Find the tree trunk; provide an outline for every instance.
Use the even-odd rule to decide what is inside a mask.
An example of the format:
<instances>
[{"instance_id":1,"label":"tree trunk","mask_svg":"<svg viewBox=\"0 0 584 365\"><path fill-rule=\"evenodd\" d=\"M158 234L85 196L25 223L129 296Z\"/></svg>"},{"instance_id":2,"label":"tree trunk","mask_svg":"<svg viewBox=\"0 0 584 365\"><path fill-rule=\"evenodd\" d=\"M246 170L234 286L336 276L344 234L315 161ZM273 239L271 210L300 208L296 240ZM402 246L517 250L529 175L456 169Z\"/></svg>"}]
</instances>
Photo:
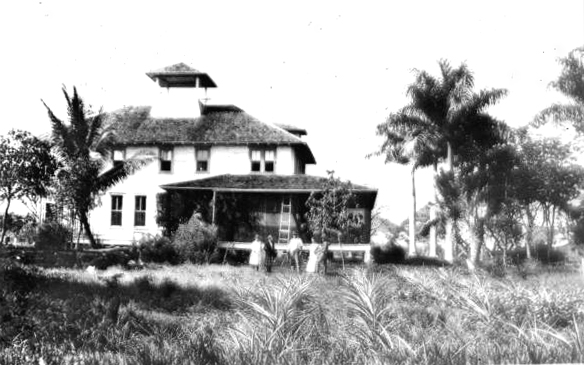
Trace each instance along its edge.
<instances>
[{"instance_id":1,"label":"tree trunk","mask_svg":"<svg viewBox=\"0 0 584 365\"><path fill-rule=\"evenodd\" d=\"M551 211L551 217L549 225L548 234L548 245L550 249L552 248L554 240L555 232L555 224L556 208L552 206Z\"/></svg>"},{"instance_id":2,"label":"tree trunk","mask_svg":"<svg viewBox=\"0 0 584 365\"><path fill-rule=\"evenodd\" d=\"M533 235L534 219L533 215L528 207L526 210L527 222L526 243L525 241L526 253L526 258L528 259L532 259L531 248L533 240Z\"/></svg>"},{"instance_id":3,"label":"tree trunk","mask_svg":"<svg viewBox=\"0 0 584 365\"><path fill-rule=\"evenodd\" d=\"M412 188L411 193L412 201L410 206L409 229L409 245L408 256L416 256L416 199L415 176L415 167L412 167L411 174L411 178Z\"/></svg>"},{"instance_id":4,"label":"tree trunk","mask_svg":"<svg viewBox=\"0 0 584 365\"><path fill-rule=\"evenodd\" d=\"M450 263L454 262L453 261L454 251L454 245L453 240L454 238L452 233L453 223L451 219L446 220L445 239L443 247L444 251L444 260ZM447 144L447 150L446 171L448 172L452 171L453 167L453 158L452 147L449 141Z\"/></svg>"},{"instance_id":5,"label":"tree trunk","mask_svg":"<svg viewBox=\"0 0 584 365\"><path fill-rule=\"evenodd\" d=\"M473 228L473 239L471 240L469 252L469 259L473 267L477 266L479 262L480 254L484 241L484 220L481 218L477 218L475 224Z\"/></svg>"},{"instance_id":6,"label":"tree trunk","mask_svg":"<svg viewBox=\"0 0 584 365\"><path fill-rule=\"evenodd\" d=\"M82 225L89 240L91 248L97 248L97 243L91 231L91 229L88 220L87 213L83 212L79 213L80 218L80 222Z\"/></svg>"},{"instance_id":7,"label":"tree trunk","mask_svg":"<svg viewBox=\"0 0 584 365\"><path fill-rule=\"evenodd\" d=\"M437 163L434 163L434 170L433 187L434 189L433 202L431 202L430 207L429 217L430 221L435 221L437 217L437 190L436 179L438 175ZM437 257L437 253L436 249L437 245L437 230L435 224L430 227L429 242L429 254L428 252L429 257Z\"/></svg>"},{"instance_id":8,"label":"tree trunk","mask_svg":"<svg viewBox=\"0 0 584 365\"><path fill-rule=\"evenodd\" d=\"M0 245L4 245L5 244L4 239L5 241L5 235L6 233L8 216L11 200L12 199L8 198L6 200L6 207L3 219L2 228L2 232L0 240Z\"/></svg>"}]
</instances>

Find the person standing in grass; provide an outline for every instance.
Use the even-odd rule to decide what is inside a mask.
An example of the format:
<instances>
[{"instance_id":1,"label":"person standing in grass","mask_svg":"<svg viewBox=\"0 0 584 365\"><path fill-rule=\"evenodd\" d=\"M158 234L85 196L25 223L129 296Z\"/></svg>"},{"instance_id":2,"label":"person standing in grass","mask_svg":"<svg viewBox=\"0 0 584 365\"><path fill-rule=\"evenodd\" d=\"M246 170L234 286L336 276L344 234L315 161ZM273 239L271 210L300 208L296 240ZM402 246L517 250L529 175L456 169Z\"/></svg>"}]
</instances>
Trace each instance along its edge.
<instances>
[{"instance_id":1,"label":"person standing in grass","mask_svg":"<svg viewBox=\"0 0 584 365\"><path fill-rule=\"evenodd\" d=\"M266 272L271 272L272 268L273 261L277 255L277 252L275 248L275 244L274 244L272 235L268 235L267 237L267 241L264 246L264 264Z\"/></svg>"},{"instance_id":2,"label":"person standing in grass","mask_svg":"<svg viewBox=\"0 0 584 365\"><path fill-rule=\"evenodd\" d=\"M249 265L253 267L258 271L262 263L263 243L262 243L258 234L256 234L254 240L251 244L251 250L249 260Z\"/></svg>"},{"instance_id":3,"label":"person standing in grass","mask_svg":"<svg viewBox=\"0 0 584 365\"><path fill-rule=\"evenodd\" d=\"M320 246L316 241L314 237L313 236L311 244L309 248L309 258L306 267L306 272L309 273L316 273L318 270L317 251L319 246Z\"/></svg>"},{"instance_id":4,"label":"person standing in grass","mask_svg":"<svg viewBox=\"0 0 584 365\"><path fill-rule=\"evenodd\" d=\"M296 269L296 270L299 274L300 270L300 251L302 250L303 246L303 242L298 236L297 232L293 232L293 238L289 240L288 247L288 254L290 258L294 262Z\"/></svg>"}]
</instances>

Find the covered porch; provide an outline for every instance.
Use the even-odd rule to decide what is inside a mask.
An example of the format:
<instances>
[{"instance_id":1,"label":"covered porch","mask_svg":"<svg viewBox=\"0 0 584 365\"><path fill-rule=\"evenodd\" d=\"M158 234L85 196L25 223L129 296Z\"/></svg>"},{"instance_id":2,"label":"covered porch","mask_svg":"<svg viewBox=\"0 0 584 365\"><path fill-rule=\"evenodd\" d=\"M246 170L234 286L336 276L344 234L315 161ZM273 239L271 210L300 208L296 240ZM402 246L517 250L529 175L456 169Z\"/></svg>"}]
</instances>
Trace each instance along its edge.
<instances>
[{"instance_id":1,"label":"covered porch","mask_svg":"<svg viewBox=\"0 0 584 365\"><path fill-rule=\"evenodd\" d=\"M259 234L264 241L269 234L273 237L278 249L283 249L295 231L304 242L309 243L312 237L306 218L307 209L306 202L312 192L321 191L327 178L304 175L251 175L223 175L161 186L166 192L159 200L159 212L165 211L159 223L169 235L181 223L190 217L196 210L209 222L217 225L218 231L219 247L228 249L245 250L253 239L255 234ZM358 215L364 223L359 230L349 232L343 237L346 241L342 248L343 252L352 246L361 247L369 242L371 212L377 191L363 186L354 186L355 201L349 207L352 214ZM341 250L333 244L330 251ZM363 251L359 248L351 251Z\"/></svg>"}]
</instances>

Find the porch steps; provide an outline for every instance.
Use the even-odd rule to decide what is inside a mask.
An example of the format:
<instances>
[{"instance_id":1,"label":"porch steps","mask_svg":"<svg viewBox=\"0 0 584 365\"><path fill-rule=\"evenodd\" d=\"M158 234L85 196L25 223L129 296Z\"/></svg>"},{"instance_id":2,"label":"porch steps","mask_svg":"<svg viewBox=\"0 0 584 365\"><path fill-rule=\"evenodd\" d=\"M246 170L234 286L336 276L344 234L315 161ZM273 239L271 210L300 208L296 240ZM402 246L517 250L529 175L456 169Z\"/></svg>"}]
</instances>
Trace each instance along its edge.
<instances>
[{"instance_id":1,"label":"porch steps","mask_svg":"<svg viewBox=\"0 0 584 365\"><path fill-rule=\"evenodd\" d=\"M278 243L282 243L287 244L290 238L291 215L292 211L291 197L286 197L282 200L280 220L279 231Z\"/></svg>"}]
</instances>

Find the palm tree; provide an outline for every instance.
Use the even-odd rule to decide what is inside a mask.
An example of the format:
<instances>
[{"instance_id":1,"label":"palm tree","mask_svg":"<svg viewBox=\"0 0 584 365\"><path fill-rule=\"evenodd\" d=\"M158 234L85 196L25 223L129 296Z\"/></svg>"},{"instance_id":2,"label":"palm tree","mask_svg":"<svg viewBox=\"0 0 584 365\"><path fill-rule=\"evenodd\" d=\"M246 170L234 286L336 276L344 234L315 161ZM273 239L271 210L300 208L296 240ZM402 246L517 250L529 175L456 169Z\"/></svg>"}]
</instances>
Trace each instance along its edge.
<instances>
[{"instance_id":1,"label":"palm tree","mask_svg":"<svg viewBox=\"0 0 584 365\"><path fill-rule=\"evenodd\" d=\"M452 171L458 146L465 144L468 140L477 141L480 145L488 136L491 130L488 126L483 125L483 112L489 106L494 104L505 95L506 91L502 89L482 90L478 93L473 92L474 82L473 74L464 63L457 68L452 68L446 60L440 60L439 65L441 72L440 78L436 78L425 71L415 71L415 82L408 87L407 94L411 98L411 103L398 112L405 117L395 119L395 128L413 134L418 130L431 136L432 143L424 145L431 148L425 153L432 157L432 164L437 177L438 167L439 162L445 162L444 173ZM452 223L447 221L446 228L446 236L444 250L444 259L452 263L453 257ZM434 226L431 231L430 242L430 251L436 241L436 230ZM430 219L436 219L436 201L432 205Z\"/></svg>"},{"instance_id":2,"label":"palm tree","mask_svg":"<svg viewBox=\"0 0 584 365\"><path fill-rule=\"evenodd\" d=\"M415 173L418 168L432 165L434 160L433 152L436 146L436 137L432 132L432 128L422 116L412 115L407 107L395 113L391 113L386 122L377 126L377 134L386 137L378 153L386 156L385 163L393 162L411 166L411 201L409 219L409 236L408 255L416 255L416 200ZM435 254L436 251L431 249L430 255Z\"/></svg>"},{"instance_id":3,"label":"palm tree","mask_svg":"<svg viewBox=\"0 0 584 365\"><path fill-rule=\"evenodd\" d=\"M568 98L570 102L566 104L554 104L540 112L535 118L532 124L537 127L549 122L560 124L570 121L577 132L584 134L584 46L573 50L569 53L567 57L559 59L559 62L562 66L562 72L556 81L550 83L550 86L556 89Z\"/></svg>"},{"instance_id":4,"label":"palm tree","mask_svg":"<svg viewBox=\"0 0 584 365\"><path fill-rule=\"evenodd\" d=\"M72 98L63 86L63 92L66 100L69 120L67 124L59 119L45 103L52 126L52 139L57 157L60 161L63 167L57 174L58 185L57 192L57 199L70 209L79 220L88 238L92 248L97 247L97 243L91 231L88 216L90 210L94 208L97 196L118 183L151 160L150 155L140 154L136 155L109 169L105 170L115 143L115 133L105 125L105 115L101 113L90 116L75 87Z\"/></svg>"}]
</instances>

